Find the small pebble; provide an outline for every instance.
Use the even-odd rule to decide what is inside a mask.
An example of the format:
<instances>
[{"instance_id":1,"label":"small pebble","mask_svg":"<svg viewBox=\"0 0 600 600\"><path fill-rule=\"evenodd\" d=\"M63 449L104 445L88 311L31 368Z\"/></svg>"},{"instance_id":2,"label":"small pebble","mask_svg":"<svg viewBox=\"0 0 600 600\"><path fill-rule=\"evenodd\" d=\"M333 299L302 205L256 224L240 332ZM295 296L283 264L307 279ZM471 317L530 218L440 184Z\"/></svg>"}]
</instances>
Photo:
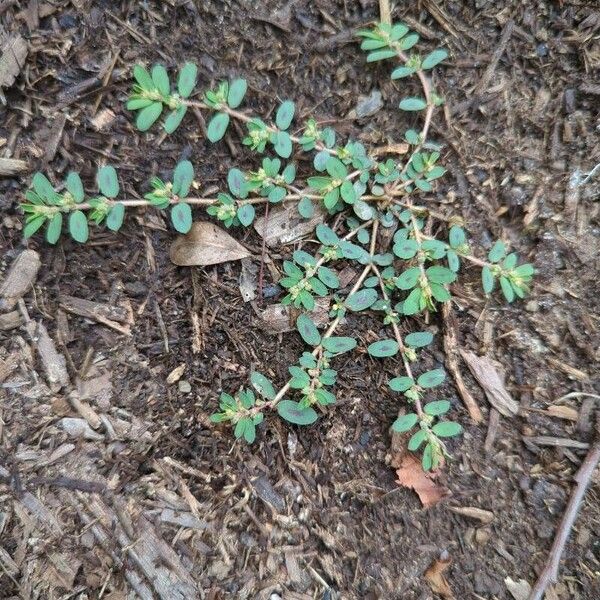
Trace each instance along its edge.
<instances>
[{"instance_id":1,"label":"small pebble","mask_svg":"<svg viewBox=\"0 0 600 600\"><path fill-rule=\"evenodd\" d=\"M181 393L187 393L191 392L191 384L186 380L180 380L178 383L178 388Z\"/></svg>"}]
</instances>

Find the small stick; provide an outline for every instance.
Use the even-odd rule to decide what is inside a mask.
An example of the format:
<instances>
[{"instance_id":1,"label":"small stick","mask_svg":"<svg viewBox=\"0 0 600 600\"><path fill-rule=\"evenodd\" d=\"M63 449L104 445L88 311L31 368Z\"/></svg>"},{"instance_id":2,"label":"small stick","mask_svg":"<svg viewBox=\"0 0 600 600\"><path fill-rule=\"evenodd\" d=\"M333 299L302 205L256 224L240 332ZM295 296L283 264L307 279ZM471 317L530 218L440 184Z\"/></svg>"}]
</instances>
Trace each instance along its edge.
<instances>
[{"instance_id":1,"label":"small stick","mask_svg":"<svg viewBox=\"0 0 600 600\"><path fill-rule=\"evenodd\" d=\"M600 459L600 442L596 442L589 451L584 461L575 476L576 487L572 493L560 524L546 564L529 596L528 600L541 600L548 585L557 581L560 561L580 506L594 471Z\"/></svg>"},{"instance_id":2,"label":"small stick","mask_svg":"<svg viewBox=\"0 0 600 600\"><path fill-rule=\"evenodd\" d=\"M391 15L390 0L379 0L379 5L380 19L381 23L391 24Z\"/></svg>"}]
</instances>

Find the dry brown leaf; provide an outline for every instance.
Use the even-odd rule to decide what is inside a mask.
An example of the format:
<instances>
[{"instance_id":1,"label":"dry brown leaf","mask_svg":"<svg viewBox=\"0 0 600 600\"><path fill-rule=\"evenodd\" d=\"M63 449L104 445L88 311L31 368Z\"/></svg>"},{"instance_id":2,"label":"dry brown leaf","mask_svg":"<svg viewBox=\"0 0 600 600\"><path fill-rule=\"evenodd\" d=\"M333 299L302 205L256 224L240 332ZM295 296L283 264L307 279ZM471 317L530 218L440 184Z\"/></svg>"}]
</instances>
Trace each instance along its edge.
<instances>
[{"instance_id":1,"label":"dry brown leaf","mask_svg":"<svg viewBox=\"0 0 600 600\"><path fill-rule=\"evenodd\" d=\"M531 591L531 586L527 581L522 579L514 580L509 577L505 577L505 584L508 590L514 599L515 600L526 600L529 598Z\"/></svg>"},{"instance_id":2,"label":"dry brown leaf","mask_svg":"<svg viewBox=\"0 0 600 600\"><path fill-rule=\"evenodd\" d=\"M265 326L265 332L269 334L278 334L291 331L296 330L296 326L295 322L299 311L288 305L275 304L266 307L259 315L261 320ZM319 327L326 325L329 321L329 310L330 302L329 298L316 298L314 310L309 313L312 320Z\"/></svg>"},{"instance_id":3,"label":"dry brown leaf","mask_svg":"<svg viewBox=\"0 0 600 600\"><path fill-rule=\"evenodd\" d=\"M435 474L425 472L422 467L420 462L413 454L406 454L402 459L401 465L397 470L398 479L397 482L404 487L412 489L417 493L424 508L428 508L436 504L451 493L448 489L434 482Z\"/></svg>"},{"instance_id":4,"label":"dry brown leaf","mask_svg":"<svg viewBox=\"0 0 600 600\"><path fill-rule=\"evenodd\" d=\"M270 247L288 243L298 239L313 232L317 224L323 222L325 212L318 208L310 219L306 219L300 216L295 205L287 207L283 205L269 211L268 219L261 217L254 222L254 227L258 234L265 239L265 243Z\"/></svg>"},{"instance_id":5,"label":"dry brown leaf","mask_svg":"<svg viewBox=\"0 0 600 600\"><path fill-rule=\"evenodd\" d=\"M171 261L178 266L206 266L245 258L250 256L250 252L224 231L210 222L197 222L192 225L190 232L183 236L179 236L172 244L170 250Z\"/></svg>"},{"instance_id":6,"label":"dry brown leaf","mask_svg":"<svg viewBox=\"0 0 600 600\"><path fill-rule=\"evenodd\" d=\"M167 377L166 381L167 385L172 385L180 380L186 368L186 364L182 363L177 367L172 370Z\"/></svg>"},{"instance_id":7,"label":"dry brown leaf","mask_svg":"<svg viewBox=\"0 0 600 600\"><path fill-rule=\"evenodd\" d=\"M424 576L431 588L433 593L438 595L447 600L453 600L455 597L444 575L444 573L450 565L452 561L450 558L442 559L441 558L435 560L425 573Z\"/></svg>"},{"instance_id":8,"label":"dry brown leaf","mask_svg":"<svg viewBox=\"0 0 600 600\"><path fill-rule=\"evenodd\" d=\"M504 416L509 417L516 415L519 409L519 405L510 395L507 391L504 384L504 377L501 373L500 365L487 357L480 357L469 351L461 350L461 354L467 365L475 378L483 389L490 404Z\"/></svg>"}]
</instances>

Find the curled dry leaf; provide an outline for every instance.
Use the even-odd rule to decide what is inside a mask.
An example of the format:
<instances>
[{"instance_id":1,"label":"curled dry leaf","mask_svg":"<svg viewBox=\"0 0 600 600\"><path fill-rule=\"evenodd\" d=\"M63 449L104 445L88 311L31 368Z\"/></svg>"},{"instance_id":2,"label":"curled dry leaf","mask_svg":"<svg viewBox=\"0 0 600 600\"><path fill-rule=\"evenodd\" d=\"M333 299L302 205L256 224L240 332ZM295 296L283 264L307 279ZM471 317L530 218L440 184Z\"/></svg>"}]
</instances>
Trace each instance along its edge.
<instances>
[{"instance_id":1,"label":"curled dry leaf","mask_svg":"<svg viewBox=\"0 0 600 600\"><path fill-rule=\"evenodd\" d=\"M397 471L398 478L397 482L404 487L412 489L417 493L424 508L428 508L435 505L442 499L451 494L448 489L434 481L435 473L426 473L423 469L419 460L413 454L404 454L401 464Z\"/></svg>"},{"instance_id":2,"label":"curled dry leaf","mask_svg":"<svg viewBox=\"0 0 600 600\"><path fill-rule=\"evenodd\" d=\"M250 252L223 230L209 222L195 222L187 235L179 236L172 244L170 250L170 258L173 263L179 266L206 266L245 258L250 256Z\"/></svg>"},{"instance_id":3,"label":"curled dry leaf","mask_svg":"<svg viewBox=\"0 0 600 600\"><path fill-rule=\"evenodd\" d=\"M486 357L480 357L469 351L461 350L461 354L470 370L477 381L483 389L490 404L504 416L509 417L516 415L519 409L519 405L510 395L506 389L504 383L504 377L501 373L499 364L492 360Z\"/></svg>"},{"instance_id":4,"label":"curled dry leaf","mask_svg":"<svg viewBox=\"0 0 600 600\"><path fill-rule=\"evenodd\" d=\"M455 597L443 573L448 569L452 561L450 558L440 558L435 560L433 564L429 567L424 576L431 588L433 593L438 595L445 600L453 600Z\"/></svg>"},{"instance_id":5,"label":"curled dry leaf","mask_svg":"<svg viewBox=\"0 0 600 600\"><path fill-rule=\"evenodd\" d=\"M177 367L172 370L167 377L166 382L168 385L172 385L180 380L186 368L186 364L182 363Z\"/></svg>"},{"instance_id":6,"label":"curled dry leaf","mask_svg":"<svg viewBox=\"0 0 600 600\"><path fill-rule=\"evenodd\" d=\"M295 205L285 206L282 205L270 210L268 218L262 217L255 220L254 227L258 234L265 239L266 244L271 247L292 242L300 238L313 232L317 224L323 222L325 214L321 208L316 208L314 214L310 219L306 219L300 216Z\"/></svg>"},{"instance_id":7,"label":"curled dry leaf","mask_svg":"<svg viewBox=\"0 0 600 600\"><path fill-rule=\"evenodd\" d=\"M289 305L276 304L268 306L260 312L259 316L265 327L265 332L271 334L278 334L296 330L296 319L298 315L298 311ZM315 309L309 313L312 320L319 327L325 326L329 321L329 314L330 298L317 298L315 302Z\"/></svg>"}]
</instances>

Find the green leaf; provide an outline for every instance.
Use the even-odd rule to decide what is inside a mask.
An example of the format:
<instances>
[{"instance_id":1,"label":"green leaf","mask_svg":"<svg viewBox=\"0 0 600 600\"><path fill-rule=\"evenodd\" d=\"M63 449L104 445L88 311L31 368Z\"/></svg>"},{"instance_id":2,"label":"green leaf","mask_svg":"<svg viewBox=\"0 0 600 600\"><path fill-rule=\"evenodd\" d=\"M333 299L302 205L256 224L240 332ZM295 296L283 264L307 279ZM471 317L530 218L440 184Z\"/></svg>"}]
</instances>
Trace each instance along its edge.
<instances>
[{"instance_id":1,"label":"green leaf","mask_svg":"<svg viewBox=\"0 0 600 600\"><path fill-rule=\"evenodd\" d=\"M461 246L466 243L466 236L465 231L460 227L455 225L450 228L449 235L449 242L452 248L457 248Z\"/></svg>"},{"instance_id":2,"label":"green leaf","mask_svg":"<svg viewBox=\"0 0 600 600\"><path fill-rule=\"evenodd\" d=\"M286 197L287 193L286 189L282 187L276 186L270 192L268 196L269 202L273 203L277 203L281 201Z\"/></svg>"},{"instance_id":3,"label":"green leaf","mask_svg":"<svg viewBox=\"0 0 600 600\"><path fill-rule=\"evenodd\" d=\"M180 202L173 205L170 212L172 224L179 233L185 234L191 229L192 223L192 211L190 205L184 202Z\"/></svg>"},{"instance_id":4,"label":"green leaf","mask_svg":"<svg viewBox=\"0 0 600 600\"><path fill-rule=\"evenodd\" d=\"M327 246L332 246L337 244L339 240L337 235L331 228L326 225L321 223L317 225L315 232L317 237L321 243Z\"/></svg>"},{"instance_id":5,"label":"green leaf","mask_svg":"<svg viewBox=\"0 0 600 600\"><path fill-rule=\"evenodd\" d=\"M446 400L442 400L431 402L426 404L423 409L426 414L432 416L438 416L446 413L450 408L450 402Z\"/></svg>"},{"instance_id":6,"label":"green leaf","mask_svg":"<svg viewBox=\"0 0 600 600\"><path fill-rule=\"evenodd\" d=\"M349 204L353 204L356 201L357 197L356 191L354 186L352 182L346 179L342 184L340 188L340 191L343 201Z\"/></svg>"},{"instance_id":7,"label":"green leaf","mask_svg":"<svg viewBox=\"0 0 600 600\"><path fill-rule=\"evenodd\" d=\"M433 465L433 446L429 442L425 448L422 458L422 467L424 471L428 471L432 469Z\"/></svg>"},{"instance_id":8,"label":"green leaf","mask_svg":"<svg viewBox=\"0 0 600 600\"><path fill-rule=\"evenodd\" d=\"M325 194L323 198L323 202L325 207L330 210L334 208L339 201L340 193L340 188L336 187Z\"/></svg>"},{"instance_id":9,"label":"green leaf","mask_svg":"<svg viewBox=\"0 0 600 600\"><path fill-rule=\"evenodd\" d=\"M222 139L226 132L230 119L229 115L226 113L218 113L210 120L207 130L207 136L209 140L214 143Z\"/></svg>"},{"instance_id":10,"label":"green leaf","mask_svg":"<svg viewBox=\"0 0 600 600\"><path fill-rule=\"evenodd\" d=\"M146 98L133 98L127 101L126 106L127 110L133 111L142 109L147 107L151 105L154 101L150 99Z\"/></svg>"},{"instance_id":11,"label":"green leaf","mask_svg":"<svg viewBox=\"0 0 600 600\"><path fill-rule=\"evenodd\" d=\"M491 270L487 265L482 268L482 283L483 291L487 294L492 293L494 286L494 276Z\"/></svg>"},{"instance_id":12,"label":"green leaf","mask_svg":"<svg viewBox=\"0 0 600 600\"><path fill-rule=\"evenodd\" d=\"M449 249L447 252L447 257L448 265L451 270L456 273L460 268L460 260L457 254L454 250Z\"/></svg>"},{"instance_id":13,"label":"green leaf","mask_svg":"<svg viewBox=\"0 0 600 600\"><path fill-rule=\"evenodd\" d=\"M377 299L378 295L376 290L369 288L364 288L348 296L345 301L344 304L347 308L355 312L364 310L370 307Z\"/></svg>"},{"instance_id":14,"label":"green leaf","mask_svg":"<svg viewBox=\"0 0 600 600\"><path fill-rule=\"evenodd\" d=\"M447 289L440 284L434 283L430 283L430 288L433 298L439 302L443 303L447 302L451 299L451 295Z\"/></svg>"},{"instance_id":15,"label":"green leaf","mask_svg":"<svg viewBox=\"0 0 600 600\"><path fill-rule=\"evenodd\" d=\"M230 85L227 99L227 103L230 108L234 109L238 107L242 102L247 90L247 83L245 79L235 79Z\"/></svg>"},{"instance_id":16,"label":"green leaf","mask_svg":"<svg viewBox=\"0 0 600 600\"><path fill-rule=\"evenodd\" d=\"M442 369L434 369L426 372L419 376L417 380L418 385L424 388L432 388L440 385L445 379L445 371Z\"/></svg>"},{"instance_id":17,"label":"green leaf","mask_svg":"<svg viewBox=\"0 0 600 600\"><path fill-rule=\"evenodd\" d=\"M62 213L58 212L48 222L46 233L46 238L47 242L51 244L55 244L58 240L60 236L62 227L62 222L63 220Z\"/></svg>"},{"instance_id":18,"label":"green leaf","mask_svg":"<svg viewBox=\"0 0 600 600\"><path fill-rule=\"evenodd\" d=\"M322 344L325 349L333 354L340 354L351 350L355 348L357 344L356 340L352 338L348 337L337 337L332 337L322 339Z\"/></svg>"},{"instance_id":19,"label":"green leaf","mask_svg":"<svg viewBox=\"0 0 600 600\"><path fill-rule=\"evenodd\" d=\"M411 451L417 451L427 436L427 431L422 429L418 430L410 439L408 445L408 449Z\"/></svg>"},{"instance_id":20,"label":"green leaf","mask_svg":"<svg viewBox=\"0 0 600 600\"><path fill-rule=\"evenodd\" d=\"M406 111L419 111L424 109L427 107L427 103L425 99L414 97L410 97L402 100L399 105L399 109Z\"/></svg>"},{"instance_id":21,"label":"green leaf","mask_svg":"<svg viewBox=\"0 0 600 600\"><path fill-rule=\"evenodd\" d=\"M170 84L168 75L166 70L164 66L160 65L155 65L152 70L152 79L156 87L163 96L170 96Z\"/></svg>"},{"instance_id":22,"label":"green leaf","mask_svg":"<svg viewBox=\"0 0 600 600\"><path fill-rule=\"evenodd\" d=\"M395 69L391 74L391 79L394 80L406 77L411 75L415 73L416 69L412 67L400 66Z\"/></svg>"},{"instance_id":23,"label":"green leaf","mask_svg":"<svg viewBox=\"0 0 600 600\"><path fill-rule=\"evenodd\" d=\"M372 356L380 358L394 356L398 352L399 348L397 341L392 339L384 339L373 343L368 346L368 353Z\"/></svg>"},{"instance_id":24,"label":"green leaf","mask_svg":"<svg viewBox=\"0 0 600 600\"><path fill-rule=\"evenodd\" d=\"M504 243L500 240L497 240L491 249L488 255L488 260L493 263L500 261L504 256L506 251Z\"/></svg>"},{"instance_id":25,"label":"green leaf","mask_svg":"<svg viewBox=\"0 0 600 600\"><path fill-rule=\"evenodd\" d=\"M250 380L252 385L257 392L259 394L268 400L272 400L276 397L276 392L274 387L271 381L265 376L258 372L252 372L250 376Z\"/></svg>"},{"instance_id":26,"label":"green leaf","mask_svg":"<svg viewBox=\"0 0 600 600\"><path fill-rule=\"evenodd\" d=\"M367 56L367 62L369 63L378 61L383 60L397 56L397 52L392 49L383 49L370 52Z\"/></svg>"},{"instance_id":27,"label":"green leaf","mask_svg":"<svg viewBox=\"0 0 600 600\"><path fill-rule=\"evenodd\" d=\"M275 135L275 140L273 146L275 151L280 157L284 158L288 158L291 156L293 147L291 139L288 133L284 131L278 131Z\"/></svg>"},{"instance_id":28,"label":"green leaf","mask_svg":"<svg viewBox=\"0 0 600 600\"><path fill-rule=\"evenodd\" d=\"M405 343L409 346L415 348L423 347L429 345L433 339L433 335L429 332L415 332L406 336Z\"/></svg>"},{"instance_id":29,"label":"green leaf","mask_svg":"<svg viewBox=\"0 0 600 600\"><path fill-rule=\"evenodd\" d=\"M277 405L277 411L282 418L294 424L301 425L309 425L313 423L317 420L318 416L314 409L310 407L302 407L299 403L288 400L282 400Z\"/></svg>"},{"instance_id":30,"label":"green leaf","mask_svg":"<svg viewBox=\"0 0 600 600\"><path fill-rule=\"evenodd\" d=\"M106 224L109 229L114 232L118 231L121 227L123 223L125 211L125 206L120 202L114 204L108 213L106 219Z\"/></svg>"},{"instance_id":31,"label":"green leaf","mask_svg":"<svg viewBox=\"0 0 600 600\"><path fill-rule=\"evenodd\" d=\"M82 182L80 176L75 172L71 171L68 175L66 181L66 187L68 191L74 199L76 203L81 203L84 199L84 190Z\"/></svg>"},{"instance_id":32,"label":"green leaf","mask_svg":"<svg viewBox=\"0 0 600 600\"><path fill-rule=\"evenodd\" d=\"M414 267L405 271L395 280L397 288L403 290L409 290L415 287L417 284L421 275L419 267Z\"/></svg>"},{"instance_id":33,"label":"green leaf","mask_svg":"<svg viewBox=\"0 0 600 600\"><path fill-rule=\"evenodd\" d=\"M455 422L446 421L435 424L432 429L432 430L437 436L442 437L453 437L460 434L462 431L461 425Z\"/></svg>"},{"instance_id":34,"label":"green leaf","mask_svg":"<svg viewBox=\"0 0 600 600\"><path fill-rule=\"evenodd\" d=\"M411 388L415 384L414 380L410 377L405 376L401 376L392 379L389 381L389 385L392 390L398 392L404 392Z\"/></svg>"},{"instance_id":35,"label":"green leaf","mask_svg":"<svg viewBox=\"0 0 600 600\"><path fill-rule=\"evenodd\" d=\"M535 272L534 266L530 264L522 264L514 269L513 272L517 277L523 277L525 278L533 276Z\"/></svg>"},{"instance_id":36,"label":"green leaf","mask_svg":"<svg viewBox=\"0 0 600 600\"><path fill-rule=\"evenodd\" d=\"M421 140L421 136L420 135L417 131L413 129L408 129L405 134L405 138L408 143L412 145L417 145L419 144Z\"/></svg>"},{"instance_id":37,"label":"green leaf","mask_svg":"<svg viewBox=\"0 0 600 600\"><path fill-rule=\"evenodd\" d=\"M509 303L513 302L515 298L515 293L509 281L506 277L502 276L500 278L500 284L502 292L504 296Z\"/></svg>"},{"instance_id":38,"label":"green leaf","mask_svg":"<svg viewBox=\"0 0 600 600\"><path fill-rule=\"evenodd\" d=\"M234 430L234 437L237 439L241 438L244 434L247 426L249 422L250 422L248 418L242 418L237 422L235 427Z\"/></svg>"},{"instance_id":39,"label":"green leaf","mask_svg":"<svg viewBox=\"0 0 600 600\"><path fill-rule=\"evenodd\" d=\"M181 198L185 198L188 194L194 178L194 171L192 163L186 159L177 164L173 174L173 187L172 189L174 194Z\"/></svg>"},{"instance_id":40,"label":"green leaf","mask_svg":"<svg viewBox=\"0 0 600 600\"><path fill-rule=\"evenodd\" d=\"M116 171L113 166L108 165L100 168L97 173L97 183L100 191L106 198L115 198L119 192L119 184Z\"/></svg>"},{"instance_id":41,"label":"green leaf","mask_svg":"<svg viewBox=\"0 0 600 600\"><path fill-rule=\"evenodd\" d=\"M402 23L397 23L392 26L390 33L390 39L393 41L397 41L403 37L409 32L409 27Z\"/></svg>"},{"instance_id":42,"label":"green leaf","mask_svg":"<svg viewBox=\"0 0 600 600\"><path fill-rule=\"evenodd\" d=\"M178 82L177 86L179 95L184 98L188 98L191 94L196 84L197 72L198 70L196 64L187 61L179 72Z\"/></svg>"},{"instance_id":43,"label":"green leaf","mask_svg":"<svg viewBox=\"0 0 600 600\"><path fill-rule=\"evenodd\" d=\"M321 336L316 326L310 317L305 314L300 314L296 321L297 328L303 340L308 344L312 346L318 346L321 341Z\"/></svg>"},{"instance_id":44,"label":"green leaf","mask_svg":"<svg viewBox=\"0 0 600 600\"><path fill-rule=\"evenodd\" d=\"M413 413L409 413L396 419L391 428L397 433L402 433L410 430L417 424L418 420L418 416Z\"/></svg>"},{"instance_id":45,"label":"green leaf","mask_svg":"<svg viewBox=\"0 0 600 600\"><path fill-rule=\"evenodd\" d=\"M256 438L256 429L255 424L252 420L248 420L244 432L243 436L246 442L250 444L254 442Z\"/></svg>"},{"instance_id":46,"label":"green leaf","mask_svg":"<svg viewBox=\"0 0 600 600\"><path fill-rule=\"evenodd\" d=\"M295 179L296 175L296 168L295 164L291 163L286 166L282 172L282 176L285 182L289 185L293 183Z\"/></svg>"},{"instance_id":47,"label":"green leaf","mask_svg":"<svg viewBox=\"0 0 600 600\"><path fill-rule=\"evenodd\" d=\"M52 185L45 175L39 172L36 172L32 179L32 186L35 191L39 197L52 203L57 196L57 194Z\"/></svg>"},{"instance_id":48,"label":"green leaf","mask_svg":"<svg viewBox=\"0 0 600 600\"><path fill-rule=\"evenodd\" d=\"M402 50L407 50L413 47L419 40L419 35L416 33L412 33L404 37L400 42L400 46Z\"/></svg>"},{"instance_id":49,"label":"green leaf","mask_svg":"<svg viewBox=\"0 0 600 600\"><path fill-rule=\"evenodd\" d=\"M301 216L306 219L311 218L314 214L315 209L310 198L304 197L298 202L298 211Z\"/></svg>"},{"instance_id":50,"label":"green leaf","mask_svg":"<svg viewBox=\"0 0 600 600\"><path fill-rule=\"evenodd\" d=\"M421 68L425 70L430 69L434 67L438 64L445 60L448 56L447 50L442 49L436 49L426 56L423 60L421 64Z\"/></svg>"},{"instance_id":51,"label":"green leaf","mask_svg":"<svg viewBox=\"0 0 600 600\"><path fill-rule=\"evenodd\" d=\"M401 241L393 246L393 251L395 255L402 259L407 260L413 258L416 254L419 248L419 244L413 239L406 239Z\"/></svg>"},{"instance_id":52,"label":"green leaf","mask_svg":"<svg viewBox=\"0 0 600 600\"><path fill-rule=\"evenodd\" d=\"M436 265L426 269L426 273L429 281L440 284L446 284L454 282L456 279L456 274L448 268L442 266Z\"/></svg>"},{"instance_id":53,"label":"green leaf","mask_svg":"<svg viewBox=\"0 0 600 600\"><path fill-rule=\"evenodd\" d=\"M153 90L155 87L155 85L150 74L143 66L139 65L135 65L133 69L133 76L142 89L147 90Z\"/></svg>"},{"instance_id":54,"label":"green leaf","mask_svg":"<svg viewBox=\"0 0 600 600\"><path fill-rule=\"evenodd\" d=\"M174 132L179 126L188 109L187 105L183 105L178 108L170 112L165 121L163 127L166 133L170 134Z\"/></svg>"},{"instance_id":55,"label":"green leaf","mask_svg":"<svg viewBox=\"0 0 600 600\"><path fill-rule=\"evenodd\" d=\"M163 108L163 104L160 102L153 102L152 104L139 111L136 120L136 127L143 132L147 131L156 121L161 115Z\"/></svg>"},{"instance_id":56,"label":"green leaf","mask_svg":"<svg viewBox=\"0 0 600 600\"><path fill-rule=\"evenodd\" d=\"M331 156L327 161L326 165L326 169L330 176L337 179L344 179L348 174L347 168L337 157Z\"/></svg>"},{"instance_id":57,"label":"green leaf","mask_svg":"<svg viewBox=\"0 0 600 600\"><path fill-rule=\"evenodd\" d=\"M251 204L244 204L238 208L237 216L241 224L246 227L250 225L253 221L255 217L255 207Z\"/></svg>"},{"instance_id":58,"label":"green leaf","mask_svg":"<svg viewBox=\"0 0 600 600\"><path fill-rule=\"evenodd\" d=\"M29 221L25 226L23 231L23 235L25 239L29 238L32 236L42 227L46 220L45 216L39 215Z\"/></svg>"},{"instance_id":59,"label":"green leaf","mask_svg":"<svg viewBox=\"0 0 600 600\"><path fill-rule=\"evenodd\" d=\"M330 288L335 289L339 288L340 284L339 279L337 275L333 270L323 266L318 268L317 274L318 278L327 286Z\"/></svg>"},{"instance_id":60,"label":"green leaf","mask_svg":"<svg viewBox=\"0 0 600 600\"><path fill-rule=\"evenodd\" d=\"M87 219L85 213L77 209L76 211L72 212L69 219L69 232L74 240L81 243L85 243L88 239L89 233Z\"/></svg>"},{"instance_id":61,"label":"green leaf","mask_svg":"<svg viewBox=\"0 0 600 600\"><path fill-rule=\"evenodd\" d=\"M414 288L404 302L402 306L402 310L404 314L409 316L418 313L421 309L422 292L420 288Z\"/></svg>"},{"instance_id":62,"label":"green leaf","mask_svg":"<svg viewBox=\"0 0 600 600\"><path fill-rule=\"evenodd\" d=\"M233 168L229 170L227 178L228 185L231 192L236 197L244 199L248 196L248 184L246 178L244 174L241 170L236 168Z\"/></svg>"},{"instance_id":63,"label":"green leaf","mask_svg":"<svg viewBox=\"0 0 600 600\"><path fill-rule=\"evenodd\" d=\"M290 125L293 119L295 111L295 105L293 101L287 100L282 103L279 107L276 114L276 123L277 127L281 130L286 130Z\"/></svg>"}]
</instances>

